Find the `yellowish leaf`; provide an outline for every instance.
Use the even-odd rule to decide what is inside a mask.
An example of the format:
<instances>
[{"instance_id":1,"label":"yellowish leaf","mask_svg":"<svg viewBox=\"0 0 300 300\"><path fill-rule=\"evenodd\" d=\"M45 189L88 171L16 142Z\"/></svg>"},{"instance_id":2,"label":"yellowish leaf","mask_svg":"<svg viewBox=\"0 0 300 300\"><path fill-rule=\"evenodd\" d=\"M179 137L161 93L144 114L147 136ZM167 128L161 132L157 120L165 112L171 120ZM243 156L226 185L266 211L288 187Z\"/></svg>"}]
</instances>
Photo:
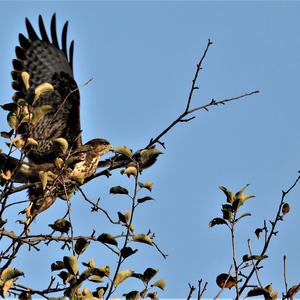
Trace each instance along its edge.
<instances>
[{"instance_id":1,"label":"yellowish leaf","mask_svg":"<svg viewBox=\"0 0 300 300\"><path fill-rule=\"evenodd\" d=\"M30 78L30 76L28 72L23 71L22 73L21 71L21 77L23 82L26 89L27 91L30 87L30 82L29 84Z\"/></svg>"},{"instance_id":2,"label":"yellowish leaf","mask_svg":"<svg viewBox=\"0 0 300 300\"><path fill-rule=\"evenodd\" d=\"M63 260L66 268L70 274L71 273L73 275L77 275L78 271L78 265L76 256L64 256Z\"/></svg>"},{"instance_id":3,"label":"yellowish leaf","mask_svg":"<svg viewBox=\"0 0 300 300\"><path fill-rule=\"evenodd\" d=\"M39 85L35 88L35 96L33 102L33 103L39 99L41 95L47 92L53 92L54 90L54 88L52 84L46 82L44 83L43 83Z\"/></svg>"},{"instance_id":4,"label":"yellowish leaf","mask_svg":"<svg viewBox=\"0 0 300 300\"><path fill-rule=\"evenodd\" d=\"M11 145L14 145L17 149L21 149L24 145L25 144L25 140L24 139L20 137L17 137L13 139L11 143L13 144Z\"/></svg>"},{"instance_id":5,"label":"yellowish leaf","mask_svg":"<svg viewBox=\"0 0 300 300\"><path fill-rule=\"evenodd\" d=\"M133 237L133 241L143 243L150 245L152 245L153 241L152 243L152 240L148 235L144 234L135 234Z\"/></svg>"},{"instance_id":6,"label":"yellowish leaf","mask_svg":"<svg viewBox=\"0 0 300 300\"><path fill-rule=\"evenodd\" d=\"M54 160L56 161L54 162L56 167L61 168L63 167L64 163L63 159L62 159L58 157Z\"/></svg>"},{"instance_id":7,"label":"yellowish leaf","mask_svg":"<svg viewBox=\"0 0 300 300\"><path fill-rule=\"evenodd\" d=\"M18 125L19 121L17 116L14 112L10 112L7 116L7 120L8 124L12 129L16 129Z\"/></svg>"},{"instance_id":8,"label":"yellowish leaf","mask_svg":"<svg viewBox=\"0 0 300 300\"><path fill-rule=\"evenodd\" d=\"M8 268L4 269L1 275L1 280L5 281L17 278L17 277L25 275L24 274L24 273L15 268L10 267L6 267Z\"/></svg>"},{"instance_id":9,"label":"yellowish leaf","mask_svg":"<svg viewBox=\"0 0 300 300\"><path fill-rule=\"evenodd\" d=\"M134 272L132 270L128 269L125 270L121 271L117 274L117 275L114 281L114 286L116 287L121 283L131 276Z\"/></svg>"},{"instance_id":10,"label":"yellowish leaf","mask_svg":"<svg viewBox=\"0 0 300 300\"><path fill-rule=\"evenodd\" d=\"M68 147L68 141L66 139L62 138L57 138L52 141L57 144L57 146L58 144L60 148L63 153L65 153L68 149L69 145Z\"/></svg>"},{"instance_id":11,"label":"yellowish leaf","mask_svg":"<svg viewBox=\"0 0 300 300\"><path fill-rule=\"evenodd\" d=\"M41 181L43 190L45 190L47 186L48 180L48 176L47 172L41 171L39 173L39 177Z\"/></svg>"},{"instance_id":12,"label":"yellowish leaf","mask_svg":"<svg viewBox=\"0 0 300 300\"><path fill-rule=\"evenodd\" d=\"M113 151L120 154L124 155L128 157L131 157L132 155L132 151L127 147L123 145L124 146L121 146L113 148Z\"/></svg>"},{"instance_id":13,"label":"yellowish leaf","mask_svg":"<svg viewBox=\"0 0 300 300\"><path fill-rule=\"evenodd\" d=\"M159 279L161 280L157 280L154 284L150 285L153 287L157 287L163 290L164 290L165 286L166 288L166 283L164 279Z\"/></svg>"},{"instance_id":14,"label":"yellowish leaf","mask_svg":"<svg viewBox=\"0 0 300 300\"><path fill-rule=\"evenodd\" d=\"M98 269L105 274L106 277L107 275L107 278L110 274L110 267L108 266L102 266Z\"/></svg>"},{"instance_id":15,"label":"yellowish leaf","mask_svg":"<svg viewBox=\"0 0 300 300\"><path fill-rule=\"evenodd\" d=\"M130 220L131 216L131 211L130 210L126 210L124 214L126 222L127 224Z\"/></svg>"},{"instance_id":16,"label":"yellowish leaf","mask_svg":"<svg viewBox=\"0 0 300 300\"><path fill-rule=\"evenodd\" d=\"M138 172L137 173L137 168L134 166L130 166L128 167L124 170L123 171L122 173L127 175L129 177L131 176L136 177Z\"/></svg>"},{"instance_id":17,"label":"yellowish leaf","mask_svg":"<svg viewBox=\"0 0 300 300\"><path fill-rule=\"evenodd\" d=\"M5 180L10 180L12 176L12 174L11 170L7 169L9 170L4 170L6 171L2 170L1 173L1 178L3 178Z\"/></svg>"},{"instance_id":18,"label":"yellowish leaf","mask_svg":"<svg viewBox=\"0 0 300 300\"><path fill-rule=\"evenodd\" d=\"M38 144L38 142L34 139L29 137L25 142L26 142L26 146L37 146Z\"/></svg>"}]
</instances>

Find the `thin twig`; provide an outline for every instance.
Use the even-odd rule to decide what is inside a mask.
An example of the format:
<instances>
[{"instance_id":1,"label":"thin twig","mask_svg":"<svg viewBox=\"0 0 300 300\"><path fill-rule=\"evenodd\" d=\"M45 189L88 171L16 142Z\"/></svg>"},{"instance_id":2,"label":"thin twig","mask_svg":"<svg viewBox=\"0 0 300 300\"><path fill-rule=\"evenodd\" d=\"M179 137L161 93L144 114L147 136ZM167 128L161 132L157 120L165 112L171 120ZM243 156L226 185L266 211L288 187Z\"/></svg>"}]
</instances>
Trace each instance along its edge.
<instances>
[{"instance_id":1,"label":"thin twig","mask_svg":"<svg viewBox=\"0 0 300 300\"><path fill-rule=\"evenodd\" d=\"M197 300L201 300L202 297L207 288L208 282L205 282L203 289L201 289L202 280L201 278L198 282L198 291Z\"/></svg>"},{"instance_id":2,"label":"thin twig","mask_svg":"<svg viewBox=\"0 0 300 300\"><path fill-rule=\"evenodd\" d=\"M217 300L220 296L224 290L229 279L231 275L232 265L231 265L228 272L228 276L226 280L223 284L221 289L220 290L213 299L213 300Z\"/></svg>"},{"instance_id":3,"label":"thin twig","mask_svg":"<svg viewBox=\"0 0 300 300\"><path fill-rule=\"evenodd\" d=\"M283 258L283 267L284 275L283 273L284 277L284 281L286 294L287 296L288 290L288 284L287 280L286 265L286 255L284 255Z\"/></svg>"},{"instance_id":4,"label":"thin twig","mask_svg":"<svg viewBox=\"0 0 300 300\"><path fill-rule=\"evenodd\" d=\"M266 241L260 255L261 256L265 255L265 254L268 249L270 242L272 238L276 233L275 229L276 229L277 222L280 220L281 210L284 203L285 198L295 187L298 183L300 179L300 174L293 183L287 190L288 191L282 191L281 199L278 208L274 221L271 222L271 229L269 233ZM246 287L247 287L248 283L259 264L260 264L261 260L257 260L257 261L251 270L249 274L244 282L243 286L240 288L239 293L242 294L242 293ZM237 296L234 300L238 300Z\"/></svg>"},{"instance_id":5,"label":"thin twig","mask_svg":"<svg viewBox=\"0 0 300 300\"><path fill-rule=\"evenodd\" d=\"M96 211L99 210L105 214L109 221L113 224L119 224L119 222L113 220L108 213L108 212L101 207L96 203L95 203L88 199L88 198L80 187L78 187L78 189L82 195L85 201L86 201L92 205L92 210Z\"/></svg>"},{"instance_id":6,"label":"thin twig","mask_svg":"<svg viewBox=\"0 0 300 300\"><path fill-rule=\"evenodd\" d=\"M189 293L187 299L188 300L190 300L192 296L192 295L196 289L194 286L189 283L188 282L189 289Z\"/></svg>"},{"instance_id":7,"label":"thin twig","mask_svg":"<svg viewBox=\"0 0 300 300\"><path fill-rule=\"evenodd\" d=\"M257 89L256 91L248 92L241 95L216 101L216 100L213 99L204 105L197 107L191 109L187 111L185 111L174 120L170 125L154 138L151 138L150 142L148 144L145 148L149 148L153 146L154 144L158 143L163 136L171 130L174 126L183 121L187 122L188 121L193 119L194 118L186 119L185 118L185 117L197 111L204 110L208 111L208 108L214 106L223 105L229 102L230 102L244 98L255 94L260 92Z\"/></svg>"},{"instance_id":8,"label":"thin twig","mask_svg":"<svg viewBox=\"0 0 300 300\"><path fill-rule=\"evenodd\" d=\"M224 99L215 101L217 100L212 99L206 104L202 106L197 107L190 109L190 107L194 91L198 89L196 85L200 70L202 69L202 64L212 43L210 39L209 39L205 50L201 58L197 64L196 70L192 81L192 85L189 93L186 106L184 111L166 128L154 138L151 138L149 144L144 148L149 148L158 143L162 145L161 138L167 133L176 125L181 122L187 122L195 118L194 116L187 118L186 117L195 112L200 110L204 110L208 111L208 108L212 106L224 105L229 102L240 99L260 92L258 90L251 92L242 94L242 95Z\"/></svg>"},{"instance_id":9,"label":"thin twig","mask_svg":"<svg viewBox=\"0 0 300 300\"><path fill-rule=\"evenodd\" d=\"M153 241L152 243L154 246L163 257L165 260L167 258L168 254L163 253L155 242Z\"/></svg>"},{"instance_id":10,"label":"thin twig","mask_svg":"<svg viewBox=\"0 0 300 300\"><path fill-rule=\"evenodd\" d=\"M136 207L135 204L136 199L138 190L138 183L139 173L137 169L137 174L134 178L134 191L132 196L129 196L132 200L131 210L130 214L130 218L128 223L127 226L126 234L123 246L122 248L125 248L127 245L129 241L131 224L132 224L134 213ZM114 287L114 283L116 279L118 273L122 263L124 260L120 250L117 266L111 283L109 288L108 293L106 296L106 300L108 300L114 291L113 289Z\"/></svg>"},{"instance_id":11,"label":"thin twig","mask_svg":"<svg viewBox=\"0 0 300 300\"><path fill-rule=\"evenodd\" d=\"M252 260L252 265L255 269L256 277L260 287L263 288L263 286L259 278L259 273L258 273L259 271L257 267L255 266L255 262L252 258L251 262ZM250 256L252 256L252 252L251 248L250 239L248 239L248 248Z\"/></svg>"},{"instance_id":12,"label":"thin twig","mask_svg":"<svg viewBox=\"0 0 300 300\"><path fill-rule=\"evenodd\" d=\"M235 271L235 276L236 280L238 280L239 266L237 265L236 256L235 236L235 232L236 216L236 212L237 214L236 210L233 214L233 219L231 223L230 222L231 228L230 226L231 236L232 254L232 258ZM235 285L235 288L237 297L239 297L239 292L238 285Z\"/></svg>"},{"instance_id":13,"label":"thin twig","mask_svg":"<svg viewBox=\"0 0 300 300\"><path fill-rule=\"evenodd\" d=\"M185 111L188 112L190 106L194 91L199 88L197 87L196 86L196 82L198 78L199 72L202 68L202 64L207 54L209 47L213 44L211 40L209 39L208 38L208 42L205 50L198 64L197 65L196 71L194 77L192 81L192 85L190 90L186 107Z\"/></svg>"}]
</instances>

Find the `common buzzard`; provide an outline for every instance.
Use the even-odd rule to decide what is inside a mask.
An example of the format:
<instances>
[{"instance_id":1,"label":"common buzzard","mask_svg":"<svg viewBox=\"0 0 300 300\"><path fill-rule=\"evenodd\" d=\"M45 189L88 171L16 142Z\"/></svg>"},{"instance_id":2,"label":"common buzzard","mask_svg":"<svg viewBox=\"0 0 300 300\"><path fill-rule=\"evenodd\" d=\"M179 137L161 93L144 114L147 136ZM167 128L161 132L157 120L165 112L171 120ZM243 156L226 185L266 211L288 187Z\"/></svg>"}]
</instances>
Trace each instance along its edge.
<instances>
[{"instance_id":1,"label":"common buzzard","mask_svg":"<svg viewBox=\"0 0 300 300\"><path fill-rule=\"evenodd\" d=\"M13 102L5 107L9 110L8 122L17 135L11 143L16 147L22 149L23 155L27 157L28 162L22 162L7 156L1 155L2 170L14 169L13 179L25 182L33 182L37 180L42 183L29 187L30 206L26 211L27 217L31 218L49 207L57 197L64 198L69 198L78 184L84 183L86 179L94 174L101 156L112 149L110 143L104 139L94 139L83 145L82 142L80 122L80 99L79 90L73 75L73 62L74 40L68 46L67 41L68 21L63 25L60 43L58 39L56 25L56 17L54 13L51 20L50 35L46 31L43 19L39 15L39 34L35 31L30 21L26 18L27 37L20 33L19 38L20 45L16 47L16 57L13 61L12 86L16 91L13 97Z\"/></svg>"}]
</instances>

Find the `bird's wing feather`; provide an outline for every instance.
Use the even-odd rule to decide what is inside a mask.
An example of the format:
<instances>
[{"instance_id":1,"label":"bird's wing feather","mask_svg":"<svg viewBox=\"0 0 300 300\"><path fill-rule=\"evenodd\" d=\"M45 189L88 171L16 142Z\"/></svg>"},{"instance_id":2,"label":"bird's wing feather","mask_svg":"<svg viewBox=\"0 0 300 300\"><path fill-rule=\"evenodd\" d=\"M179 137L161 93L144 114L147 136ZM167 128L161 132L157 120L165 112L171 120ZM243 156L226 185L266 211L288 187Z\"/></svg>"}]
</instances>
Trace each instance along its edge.
<instances>
[{"instance_id":1,"label":"bird's wing feather","mask_svg":"<svg viewBox=\"0 0 300 300\"><path fill-rule=\"evenodd\" d=\"M43 163L52 160L55 154L51 143L53 139L61 137L65 138L69 144L76 148L81 145L80 128L80 116L79 112L80 106L78 87L73 77L73 69L72 65L73 57L74 42L72 41L68 50L67 41L67 37L68 21L64 25L61 37L61 48L57 36L56 21L55 13L51 20L50 33L50 37L47 33L42 17L39 15L39 36L28 19L26 19L26 25L28 38L19 33L19 38L20 46L16 46L16 59L13 59L12 86L16 91L12 99L16 102L20 99L26 99L30 91L33 91L38 85L47 82L54 86L54 92L43 94L33 105L33 110L44 105L50 105L53 109L45 115L38 123L30 129L30 136L39 141L39 146L28 154L29 159L36 163ZM30 90L26 89L25 85L21 76L22 72L27 72L30 76Z\"/></svg>"}]
</instances>

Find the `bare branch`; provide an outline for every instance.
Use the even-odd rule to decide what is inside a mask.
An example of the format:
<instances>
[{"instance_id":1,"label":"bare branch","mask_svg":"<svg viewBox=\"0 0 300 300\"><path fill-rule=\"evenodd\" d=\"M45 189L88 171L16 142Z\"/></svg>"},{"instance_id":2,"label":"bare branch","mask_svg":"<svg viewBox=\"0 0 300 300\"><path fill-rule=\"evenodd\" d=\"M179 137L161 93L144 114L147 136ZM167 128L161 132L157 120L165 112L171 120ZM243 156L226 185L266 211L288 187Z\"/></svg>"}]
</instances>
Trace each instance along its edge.
<instances>
[{"instance_id":1,"label":"bare branch","mask_svg":"<svg viewBox=\"0 0 300 300\"><path fill-rule=\"evenodd\" d=\"M283 273L284 277L284 280L286 295L288 294L288 285L287 281L286 266L286 255L284 255L283 260L283 267L284 275Z\"/></svg>"},{"instance_id":2,"label":"bare branch","mask_svg":"<svg viewBox=\"0 0 300 300\"><path fill-rule=\"evenodd\" d=\"M190 106L194 91L199 88L197 87L196 86L196 82L198 78L199 74L199 72L202 68L202 64L207 54L209 47L213 44L211 40L209 39L208 38L208 42L205 50L198 64L197 63L196 71L194 77L192 81L192 85L190 90L186 107L185 111L188 112Z\"/></svg>"},{"instance_id":3,"label":"bare branch","mask_svg":"<svg viewBox=\"0 0 300 300\"><path fill-rule=\"evenodd\" d=\"M188 282L189 289L189 293L187 299L188 300L190 300L192 296L192 295L196 289L194 286L189 283Z\"/></svg>"},{"instance_id":4,"label":"bare branch","mask_svg":"<svg viewBox=\"0 0 300 300\"><path fill-rule=\"evenodd\" d=\"M286 190L288 191L282 191L282 193L280 201L277 212L275 216L274 221L271 222L271 229L267 237L267 239L261 252L259 256L264 256L267 251L272 238L276 233L275 229L276 229L277 222L280 220L282 206L286 202L284 201L286 197L295 187L298 183L300 179L300 175L298 175L298 176L291 186ZM239 291L240 295L241 294L247 286L249 281L259 264L260 264L261 260L257 260L257 261L253 267L250 272ZM238 297L236 297L235 300L238 300Z\"/></svg>"},{"instance_id":5,"label":"bare branch","mask_svg":"<svg viewBox=\"0 0 300 300\"><path fill-rule=\"evenodd\" d=\"M203 295L207 288L208 282L204 282L206 283L204 285L202 289L201 287L202 283L202 279L201 278L198 282L198 291L197 300L201 300Z\"/></svg>"}]
</instances>

